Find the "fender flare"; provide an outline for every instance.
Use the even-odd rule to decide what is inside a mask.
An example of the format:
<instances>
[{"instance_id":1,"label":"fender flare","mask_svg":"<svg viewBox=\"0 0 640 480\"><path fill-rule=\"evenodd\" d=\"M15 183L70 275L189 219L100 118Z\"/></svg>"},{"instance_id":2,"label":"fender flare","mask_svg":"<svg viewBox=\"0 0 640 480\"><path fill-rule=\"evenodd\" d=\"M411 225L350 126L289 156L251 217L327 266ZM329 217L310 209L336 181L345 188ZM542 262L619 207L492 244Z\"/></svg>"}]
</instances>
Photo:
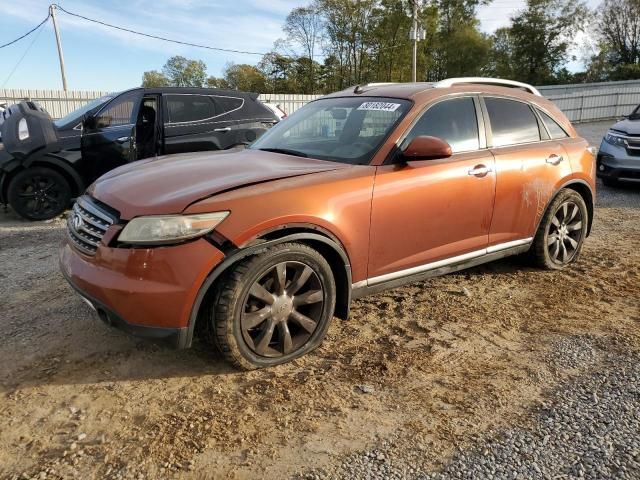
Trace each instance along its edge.
<instances>
[{"instance_id":1,"label":"fender flare","mask_svg":"<svg viewBox=\"0 0 640 480\"><path fill-rule=\"evenodd\" d=\"M85 189L84 182L76 170L68 163L62 159L53 155L45 154L46 155L37 156L23 160L13 159L2 166L0 181L0 199L2 203L6 203L7 199L4 193L8 187L8 183L12 173L21 168L27 169L34 165L41 166L51 165L58 170L62 170L73 182L71 189L75 188L80 195Z\"/></svg>"},{"instance_id":2,"label":"fender flare","mask_svg":"<svg viewBox=\"0 0 640 480\"><path fill-rule=\"evenodd\" d=\"M211 271L200 287L195 300L191 308L188 325L185 334L179 339L178 348L187 348L191 346L193 340L195 328L203 301L210 288L213 284L230 266L247 257L253 255L260 253L273 246L284 243L294 241L308 241L319 242L333 249L339 256L344 266L347 286L345 294L345 305L346 311L345 318L348 314L348 310L351 300L351 267L347 256L342 247L331 239L322 235L308 232L304 232L284 236L273 240L266 241L233 251L219 264Z\"/></svg>"},{"instance_id":3,"label":"fender flare","mask_svg":"<svg viewBox=\"0 0 640 480\"><path fill-rule=\"evenodd\" d=\"M587 236L589 236L591 231L594 214L595 204L595 193L589 183L579 178L574 178L563 182L550 197L546 205L543 213L537 223L533 235L535 236L546 213L549 207L561 191L566 188L570 188L571 185L580 184L587 188L591 197L590 199L591 205L587 204L588 213L590 217L588 220Z\"/></svg>"}]
</instances>

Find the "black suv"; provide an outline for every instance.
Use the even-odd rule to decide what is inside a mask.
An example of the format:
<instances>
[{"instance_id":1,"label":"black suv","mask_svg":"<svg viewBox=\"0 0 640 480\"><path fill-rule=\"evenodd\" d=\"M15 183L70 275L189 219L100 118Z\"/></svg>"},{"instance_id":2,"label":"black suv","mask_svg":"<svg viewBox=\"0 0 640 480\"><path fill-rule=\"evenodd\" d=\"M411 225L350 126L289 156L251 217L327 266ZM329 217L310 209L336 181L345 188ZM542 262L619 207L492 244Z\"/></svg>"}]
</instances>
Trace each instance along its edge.
<instances>
[{"instance_id":1,"label":"black suv","mask_svg":"<svg viewBox=\"0 0 640 480\"><path fill-rule=\"evenodd\" d=\"M0 143L0 204L9 204L21 216L34 220L53 218L68 207L72 198L81 194L87 186L104 173L126 163L158 155L210 150L222 150L252 142L278 121L276 115L257 100L257 94L216 89L167 87L163 88L136 88L96 99L63 118L53 121L53 126L37 124L52 121L42 110L36 115L37 105L27 102L9 108L8 116L15 115L14 122L7 121L2 129L2 135L8 136L8 124L13 123L12 136L16 136L16 142L4 141L4 148ZM29 142L28 123L19 124L20 116L29 116L31 111L34 115L26 120L37 123L32 131L50 130L54 134L41 136L32 135L35 144L28 152L21 148L11 149L10 145Z\"/></svg>"}]
</instances>

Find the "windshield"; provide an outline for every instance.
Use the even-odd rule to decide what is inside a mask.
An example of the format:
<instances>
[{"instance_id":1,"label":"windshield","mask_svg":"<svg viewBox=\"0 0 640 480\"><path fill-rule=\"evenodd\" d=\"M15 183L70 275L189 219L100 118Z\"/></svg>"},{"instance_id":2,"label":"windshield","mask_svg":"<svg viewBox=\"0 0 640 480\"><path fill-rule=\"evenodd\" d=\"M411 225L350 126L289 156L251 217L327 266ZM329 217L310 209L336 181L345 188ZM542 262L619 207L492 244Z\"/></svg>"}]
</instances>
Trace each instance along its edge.
<instances>
[{"instance_id":1,"label":"windshield","mask_svg":"<svg viewBox=\"0 0 640 480\"><path fill-rule=\"evenodd\" d=\"M368 164L375 153L394 127L411 107L411 102L403 99L371 97L324 98L309 103L272 128L259 139L251 145L251 149L263 150L352 164Z\"/></svg>"},{"instance_id":2,"label":"windshield","mask_svg":"<svg viewBox=\"0 0 640 480\"><path fill-rule=\"evenodd\" d=\"M64 117L54 121L54 125L59 128L61 128L73 122L79 122L83 115L108 101L114 97L114 95L105 95L89 102L83 106L75 110Z\"/></svg>"}]
</instances>

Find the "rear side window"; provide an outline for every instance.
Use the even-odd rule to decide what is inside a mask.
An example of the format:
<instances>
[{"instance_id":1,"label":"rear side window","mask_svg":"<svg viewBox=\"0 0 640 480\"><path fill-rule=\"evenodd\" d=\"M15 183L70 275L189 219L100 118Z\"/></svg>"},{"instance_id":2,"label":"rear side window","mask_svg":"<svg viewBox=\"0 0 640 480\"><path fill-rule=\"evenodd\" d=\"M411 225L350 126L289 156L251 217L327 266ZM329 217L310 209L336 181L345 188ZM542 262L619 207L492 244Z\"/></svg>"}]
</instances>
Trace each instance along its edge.
<instances>
[{"instance_id":1,"label":"rear side window","mask_svg":"<svg viewBox=\"0 0 640 480\"><path fill-rule=\"evenodd\" d=\"M454 153L475 150L479 149L479 138L477 117L473 99L466 97L442 101L429 108L418 121L411 130L403 144L406 146L415 136L430 136L437 137L448 142Z\"/></svg>"},{"instance_id":2,"label":"rear side window","mask_svg":"<svg viewBox=\"0 0 640 480\"><path fill-rule=\"evenodd\" d=\"M217 115L216 110L211 97L203 95L166 95L167 109L170 123L195 122L209 119Z\"/></svg>"},{"instance_id":3,"label":"rear side window","mask_svg":"<svg viewBox=\"0 0 640 480\"><path fill-rule=\"evenodd\" d=\"M554 119L544 112L538 109L537 110L541 117L552 139L559 139L568 137L568 134L564 130Z\"/></svg>"},{"instance_id":4,"label":"rear side window","mask_svg":"<svg viewBox=\"0 0 640 480\"><path fill-rule=\"evenodd\" d=\"M212 97L216 107L216 115L222 115L231 112L238 109L242 107L244 102L243 99L234 97L221 97Z\"/></svg>"},{"instance_id":5,"label":"rear side window","mask_svg":"<svg viewBox=\"0 0 640 480\"><path fill-rule=\"evenodd\" d=\"M541 140L538 122L531 108L528 104L521 102L498 98L485 98L485 103L488 111L493 137L493 146L496 147L534 142Z\"/></svg>"}]
</instances>

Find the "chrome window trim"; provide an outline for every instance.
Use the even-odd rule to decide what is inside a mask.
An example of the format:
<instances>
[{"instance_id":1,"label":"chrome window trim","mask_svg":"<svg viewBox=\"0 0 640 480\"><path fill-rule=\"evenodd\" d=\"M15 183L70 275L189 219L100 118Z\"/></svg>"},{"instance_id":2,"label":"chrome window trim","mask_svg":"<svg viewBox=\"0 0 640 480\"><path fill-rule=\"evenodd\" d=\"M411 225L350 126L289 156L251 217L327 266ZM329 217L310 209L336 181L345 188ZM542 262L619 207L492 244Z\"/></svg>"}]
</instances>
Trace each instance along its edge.
<instances>
[{"instance_id":1,"label":"chrome window trim","mask_svg":"<svg viewBox=\"0 0 640 480\"><path fill-rule=\"evenodd\" d=\"M198 94L179 93L166 93L162 95L167 103L167 116L169 120L165 125L172 127L190 124L202 124L203 122L224 116L241 109L244 107L245 99L241 97L235 97L227 95ZM242 101L241 102L240 106L232 110L227 111L221 114L208 117L198 120L179 122L171 122L168 106L169 98L172 96L193 96L217 98L228 98ZM217 122L208 122L212 124Z\"/></svg>"},{"instance_id":2,"label":"chrome window trim","mask_svg":"<svg viewBox=\"0 0 640 480\"><path fill-rule=\"evenodd\" d=\"M483 249L474 251L421 265L398 271L369 278L352 284L353 289L376 285L382 283L404 277L406 277L462 262L511 248L520 246L524 246L532 243L533 237L520 239L489 246Z\"/></svg>"}]
</instances>

